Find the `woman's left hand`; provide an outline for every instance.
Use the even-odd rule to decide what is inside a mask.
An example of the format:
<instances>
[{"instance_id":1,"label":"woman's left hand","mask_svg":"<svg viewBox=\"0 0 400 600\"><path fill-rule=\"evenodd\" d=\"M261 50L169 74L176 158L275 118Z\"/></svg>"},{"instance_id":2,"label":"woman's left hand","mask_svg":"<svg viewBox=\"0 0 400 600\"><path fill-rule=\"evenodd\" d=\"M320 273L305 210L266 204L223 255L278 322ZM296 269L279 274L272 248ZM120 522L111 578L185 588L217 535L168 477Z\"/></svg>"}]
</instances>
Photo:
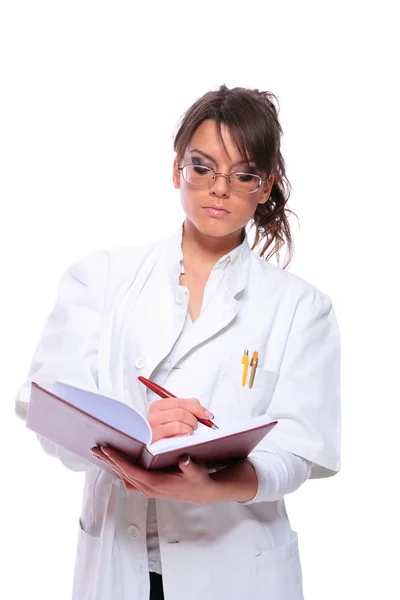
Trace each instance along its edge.
<instances>
[{"instance_id":1,"label":"woman's left hand","mask_svg":"<svg viewBox=\"0 0 400 600\"><path fill-rule=\"evenodd\" d=\"M192 503L214 503L223 500L220 494L221 488L217 481L212 478L205 467L195 463L187 457L180 460L176 471L148 471L138 466L133 464L116 451L108 447L92 447L92 452L96 457L105 462L116 471L122 480L127 490L140 491L150 498L163 498Z\"/></svg>"}]
</instances>

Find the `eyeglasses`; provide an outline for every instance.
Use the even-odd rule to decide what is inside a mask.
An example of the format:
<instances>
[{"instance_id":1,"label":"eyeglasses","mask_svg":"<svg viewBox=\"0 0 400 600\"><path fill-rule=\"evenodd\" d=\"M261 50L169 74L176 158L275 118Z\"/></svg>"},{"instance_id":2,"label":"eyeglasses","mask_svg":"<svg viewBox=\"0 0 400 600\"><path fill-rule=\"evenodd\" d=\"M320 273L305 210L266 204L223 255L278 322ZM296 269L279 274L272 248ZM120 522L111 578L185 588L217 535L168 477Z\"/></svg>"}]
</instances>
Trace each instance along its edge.
<instances>
[{"instance_id":1,"label":"eyeglasses","mask_svg":"<svg viewBox=\"0 0 400 600\"><path fill-rule=\"evenodd\" d=\"M226 178L228 185L230 185L231 189L239 192L250 193L254 193L260 188L262 184L268 181L269 177L267 179L263 179L259 176L255 174L236 172L229 175L219 173L208 167L197 165L186 165L182 167L178 166L178 170L182 172L182 175L185 181L193 185L198 186L207 187L211 186L218 176L222 176Z\"/></svg>"}]
</instances>

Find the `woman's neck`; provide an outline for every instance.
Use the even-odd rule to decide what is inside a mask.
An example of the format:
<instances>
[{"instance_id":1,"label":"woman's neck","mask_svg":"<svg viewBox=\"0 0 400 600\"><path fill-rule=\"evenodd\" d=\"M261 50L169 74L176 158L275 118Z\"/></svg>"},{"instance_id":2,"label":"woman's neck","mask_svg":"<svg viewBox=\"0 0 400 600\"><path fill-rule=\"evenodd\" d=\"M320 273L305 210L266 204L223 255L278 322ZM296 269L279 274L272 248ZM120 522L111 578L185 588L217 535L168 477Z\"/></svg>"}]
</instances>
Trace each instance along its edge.
<instances>
[{"instance_id":1,"label":"woman's neck","mask_svg":"<svg viewBox=\"0 0 400 600\"><path fill-rule=\"evenodd\" d=\"M244 232L235 232L229 236L217 237L205 235L198 231L190 221L186 220L184 224L182 243L182 250L185 263L200 263L206 266L214 266L222 256L227 254L242 243L244 236Z\"/></svg>"}]
</instances>

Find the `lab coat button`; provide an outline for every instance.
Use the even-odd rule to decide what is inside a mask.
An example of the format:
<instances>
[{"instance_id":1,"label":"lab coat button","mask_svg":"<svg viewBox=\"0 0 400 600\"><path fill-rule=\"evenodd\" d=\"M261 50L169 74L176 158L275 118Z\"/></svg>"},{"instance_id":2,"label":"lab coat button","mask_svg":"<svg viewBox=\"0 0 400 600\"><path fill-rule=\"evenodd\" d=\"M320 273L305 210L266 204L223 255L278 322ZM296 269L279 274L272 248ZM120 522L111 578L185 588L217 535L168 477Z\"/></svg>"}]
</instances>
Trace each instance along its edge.
<instances>
[{"instance_id":1,"label":"lab coat button","mask_svg":"<svg viewBox=\"0 0 400 600\"><path fill-rule=\"evenodd\" d=\"M128 532L129 536L133 539L135 539L139 538L140 534L140 532L139 528L135 525L130 525L128 528Z\"/></svg>"},{"instance_id":2,"label":"lab coat button","mask_svg":"<svg viewBox=\"0 0 400 600\"><path fill-rule=\"evenodd\" d=\"M135 360L135 364L136 368L141 369L146 365L146 359L143 357L139 357Z\"/></svg>"}]
</instances>

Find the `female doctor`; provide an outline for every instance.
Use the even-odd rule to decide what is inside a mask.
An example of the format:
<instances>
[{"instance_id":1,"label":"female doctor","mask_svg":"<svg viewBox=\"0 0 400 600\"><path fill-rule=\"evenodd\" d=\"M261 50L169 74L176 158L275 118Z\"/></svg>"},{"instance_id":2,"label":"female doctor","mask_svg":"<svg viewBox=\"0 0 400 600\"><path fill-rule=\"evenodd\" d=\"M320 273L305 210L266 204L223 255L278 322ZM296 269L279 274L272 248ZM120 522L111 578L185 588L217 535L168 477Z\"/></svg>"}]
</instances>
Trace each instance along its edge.
<instances>
[{"instance_id":1,"label":"female doctor","mask_svg":"<svg viewBox=\"0 0 400 600\"><path fill-rule=\"evenodd\" d=\"M174 185L179 191L186 219L173 237L147 247L99 252L72 266L60 281L58 299L44 330L27 379L17 399L17 414L26 417L32 380L47 387L59 380L118 398L147 414L154 439L190 434L198 427L198 419L213 416L218 426L266 413L279 423L245 460L212 474L184 455L176 472L145 472L108 448L95 448L93 454L113 467L115 476L44 439L39 439L45 451L59 459L69 469L86 472L73 591L74 600L142 600L147 599L190 600L299 600L303 598L297 536L290 526L283 497L301 486L308 479L333 475L340 469L339 334L330 298L309 283L266 261L286 243L291 251L291 236L287 216L288 184L280 148L281 129L274 96L267 92L222 86L198 99L185 114L175 137ZM137 380L141 374L175 393L176 399L159 399ZM251 386L242 363L244 352L259 354L254 382ZM255 245L251 250L245 230L250 223L255 227Z\"/></svg>"}]
</instances>

